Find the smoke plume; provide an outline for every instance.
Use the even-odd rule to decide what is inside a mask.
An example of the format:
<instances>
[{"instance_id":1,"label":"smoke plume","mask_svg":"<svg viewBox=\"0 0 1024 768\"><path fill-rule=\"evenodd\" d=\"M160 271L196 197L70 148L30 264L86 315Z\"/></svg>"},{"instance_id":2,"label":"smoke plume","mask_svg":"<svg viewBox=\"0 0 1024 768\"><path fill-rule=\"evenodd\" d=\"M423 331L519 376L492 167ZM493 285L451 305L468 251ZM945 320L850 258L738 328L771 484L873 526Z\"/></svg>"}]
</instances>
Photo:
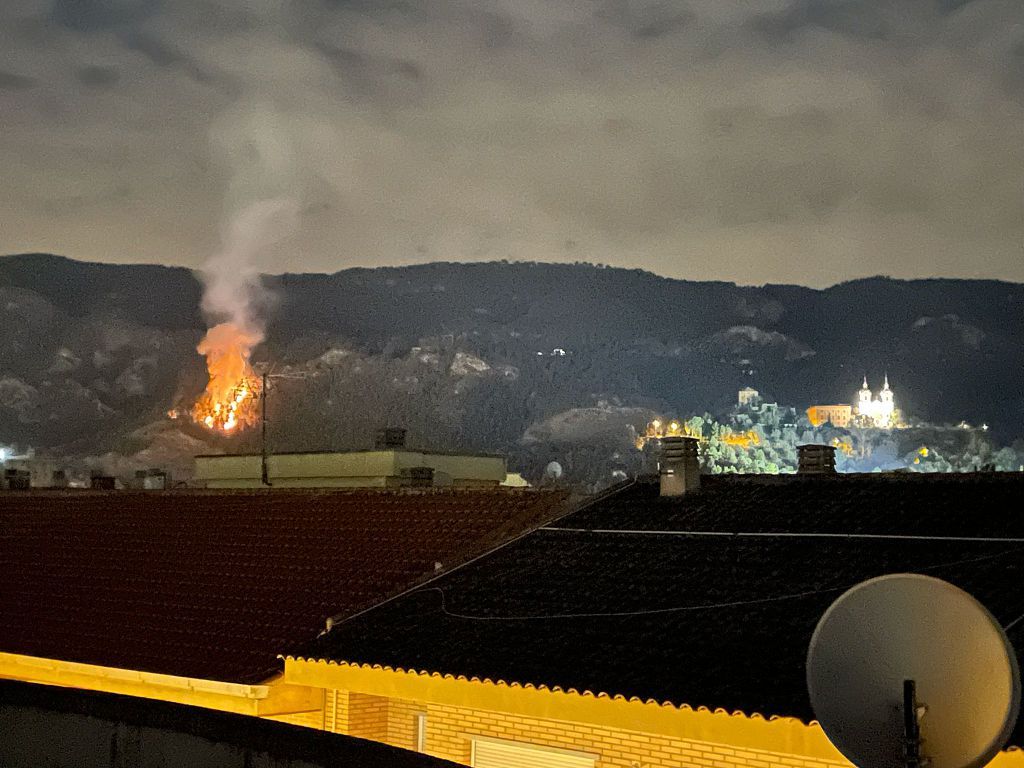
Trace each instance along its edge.
<instances>
[{"instance_id":1,"label":"smoke plume","mask_svg":"<svg viewBox=\"0 0 1024 768\"><path fill-rule=\"evenodd\" d=\"M206 357L209 379L206 389L192 410L194 420L210 428L228 432L253 422L255 410L255 375L249 362L253 349L264 340L269 297L261 281L261 264L296 231L300 206L292 145L287 129L274 111L264 106L226 115L213 132L213 145L230 169L226 213L219 250L205 262L200 272L204 285L202 311L211 326L196 350Z\"/></svg>"},{"instance_id":2,"label":"smoke plume","mask_svg":"<svg viewBox=\"0 0 1024 768\"><path fill-rule=\"evenodd\" d=\"M285 121L269 107L262 105L226 114L215 127L212 139L215 153L221 157L229 172L225 219L221 235L221 248L200 268L205 289L201 308L211 324L230 323L257 343L263 339L265 328L265 312L269 298L261 282L261 267L270 255L297 230L300 192L295 170L294 145Z\"/></svg>"}]
</instances>

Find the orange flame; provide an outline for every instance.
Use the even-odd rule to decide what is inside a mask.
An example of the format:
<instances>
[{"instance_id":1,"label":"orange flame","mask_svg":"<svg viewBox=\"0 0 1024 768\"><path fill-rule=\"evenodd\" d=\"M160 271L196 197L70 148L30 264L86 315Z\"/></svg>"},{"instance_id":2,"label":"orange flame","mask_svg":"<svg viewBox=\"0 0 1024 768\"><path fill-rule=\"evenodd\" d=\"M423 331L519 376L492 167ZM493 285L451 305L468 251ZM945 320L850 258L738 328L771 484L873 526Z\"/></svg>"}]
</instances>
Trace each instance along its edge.
<instances>
[{"instance_id":1,"label":"orange flame","mask_svg":"<svg viewBox=\"0 0 1024 768\"><path fill-rule=\"evenodd\" d=\"M191 414L194 421L212 430L227 433L250 426L257 421L257 398L259 390L256 380L256 375L249 362L252 349L262 338L257 334L246 332L231 322L224 322L210 329L197 347L198 352L206 356L209 380L205 390L192 408Z\"/></svg>"}]
</instances>

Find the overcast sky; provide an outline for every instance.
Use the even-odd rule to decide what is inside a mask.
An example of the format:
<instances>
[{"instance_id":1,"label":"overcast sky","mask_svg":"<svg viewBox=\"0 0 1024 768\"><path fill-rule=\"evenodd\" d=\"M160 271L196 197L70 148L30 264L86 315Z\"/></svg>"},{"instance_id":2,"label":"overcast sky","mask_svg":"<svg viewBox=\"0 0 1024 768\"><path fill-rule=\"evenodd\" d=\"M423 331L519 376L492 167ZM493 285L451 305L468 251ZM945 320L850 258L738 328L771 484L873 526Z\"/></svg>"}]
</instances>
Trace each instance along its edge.
<instances>
[{"instance_id":1,"label":"overcast sky","mask_svg":"<svg viewBox=\"0 0 1024 768\"><path fill-rule=\"evenodd\" d=\"M333 271L351 266L496 259L606 262L684 278L825 285L864 275L988 277L1024 281L1024 2L1017 0L233 0L0 0L0 253L43 250L89 260L161 262L197 266L218 249L221 234L243 206L266 199L287 199L300 210L296 231L260 255L267 270Z\"/></svg>"}]
</instances>

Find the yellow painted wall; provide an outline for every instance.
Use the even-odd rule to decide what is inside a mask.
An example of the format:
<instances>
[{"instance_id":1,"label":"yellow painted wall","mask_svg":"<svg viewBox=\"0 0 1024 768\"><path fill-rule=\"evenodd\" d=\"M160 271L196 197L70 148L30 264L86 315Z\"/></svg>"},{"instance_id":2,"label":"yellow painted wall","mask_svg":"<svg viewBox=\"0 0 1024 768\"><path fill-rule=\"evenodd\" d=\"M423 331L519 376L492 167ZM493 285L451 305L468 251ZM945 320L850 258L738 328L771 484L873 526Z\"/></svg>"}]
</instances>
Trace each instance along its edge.
<instances>
[{"instance_id":1,"label":"yellow painted wall","mask_svg":"<svg viewBox=\"0 0 1024 768\"><path fill-rule=\"evenodd\" d=\"M599 755L598 768L850 768L850 764L831 746L819 727L790 718L768 719L633 700L361 666L287 659L285 675L254 686L184 678L0 653L0 677L145 697L246 714L383 742L406 749L416 748L416 715L426 713L426 750L429 754L469 765L473 737L494 738ZM1024 752L1013 750L999 754L991 768L1024 768Z\"/></svg>"},{"instance_id":2,"label":"yellow painted wall","mask_svg":"<svg viewBox=\"0 0 1024 768\"><path fill-rule=\"evenodd\" d=\"M793 718L768 719L614 698L399 671L287 659L285 679L292 683L329 686L349 682L356 690L330 689L327 698L335 695L347 702L349 721L338 720L336 732L371 738L402 748L415 749L416 714L427 713L426 753L469 765L473 737L494 738L599 755L597 768L801 768L851 768L850 763L834 748L816 724L807 725ZM1001 753L992 763L993 768L1024 768L1024 752L1013 750Z\"/></svg>"},{"instance_id":3,"label":"yellow painted wall","mask_svg":"<svg viewBox=\"0 0 1024 768\"><path fill-rule=\"evenodd\" d=\"M451 478L451 484L460 487L497 487L507 476L505 460L500 457L447 455L404 450L383 450L342 453L281 454L268 456L268 473L273 486L281 488L323 487L399 487L402 483L401 472L416 467L432 467L439 478ZM257 455L231 456L200 456L195 458L195 479L209 488L261 488L261 457Z\"/></svg>"}]
</instances>

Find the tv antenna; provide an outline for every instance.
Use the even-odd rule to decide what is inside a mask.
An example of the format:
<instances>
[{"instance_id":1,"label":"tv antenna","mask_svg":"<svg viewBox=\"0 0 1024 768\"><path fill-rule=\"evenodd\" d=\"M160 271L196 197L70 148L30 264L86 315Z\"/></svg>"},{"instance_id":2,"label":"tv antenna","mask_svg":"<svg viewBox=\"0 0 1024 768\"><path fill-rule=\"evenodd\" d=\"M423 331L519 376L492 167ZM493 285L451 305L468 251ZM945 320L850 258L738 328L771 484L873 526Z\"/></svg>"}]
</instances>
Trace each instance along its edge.
<instances>
[{"instance_id":1,"label":"tv antenna","mask_svg":"<svg viewBox=\"0 0 1024 768\"><path fill-rule=\"evenodd\" d=\"M272 487L269 477L268 460L267 427L267 400L271 381L284 379L297 380L303 380L314 378L315 374L308 372L283 372L275 373L273 365L264 365L260 374L261 382L260 396L261 416L261 484L265 487Z\"/></svg>"},{"instance_id":2,"label":"tv antenna","mask_svg":"<svg viewBox=\"0 0 1024 768\"><path fill-rule=\"evenodd\" d=\"M1000 625L980 602L964 591L940 579L916 574L893 574L865 581L840 596L821 617L812 637L807 656L807 685L814 714L833 745L858 768L982 768L1003 748L1016 722L1021 698L1020 677L1015 653Z\"/></svg>"}]
</instances>

